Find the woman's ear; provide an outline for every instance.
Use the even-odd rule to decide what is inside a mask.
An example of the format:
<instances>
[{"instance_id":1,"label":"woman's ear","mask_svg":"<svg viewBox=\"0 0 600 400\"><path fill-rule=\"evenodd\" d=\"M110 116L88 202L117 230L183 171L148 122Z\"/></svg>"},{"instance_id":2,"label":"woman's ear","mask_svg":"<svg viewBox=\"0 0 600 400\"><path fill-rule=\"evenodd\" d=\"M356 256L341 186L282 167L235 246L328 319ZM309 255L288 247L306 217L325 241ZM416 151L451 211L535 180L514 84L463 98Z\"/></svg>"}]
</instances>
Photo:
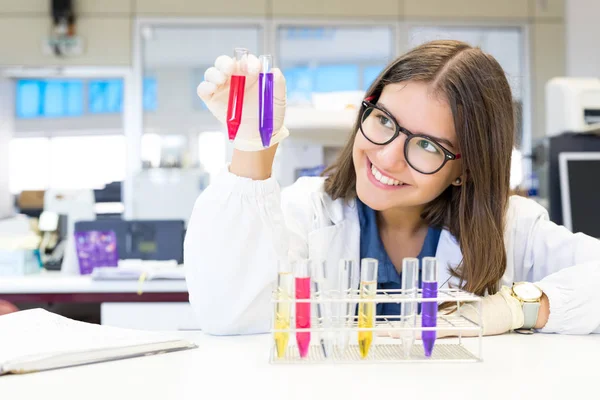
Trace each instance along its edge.
<instances>
[{"instance_id":1,"label":"woman's ear","mask_svg":"<svg viewBox=\"0 0 600 400\"><path fill-rule=\"evenodd\" d=\"M456 178L456 179L452 181L452 185L457 186L462 186L465 180L464 177L464 175L462 175Z\"/></svg>"},{"instance_id":2,"label":"woman's ear","mask_svg":"<svg viewBox=\"0 0 600 400\"><path fill-rule=\"evenodd\" d=\"M462 186L466 180L466 179L469 172L468 170L453 180L452 183L453 186Z\"/></svg>"}]
</instances>

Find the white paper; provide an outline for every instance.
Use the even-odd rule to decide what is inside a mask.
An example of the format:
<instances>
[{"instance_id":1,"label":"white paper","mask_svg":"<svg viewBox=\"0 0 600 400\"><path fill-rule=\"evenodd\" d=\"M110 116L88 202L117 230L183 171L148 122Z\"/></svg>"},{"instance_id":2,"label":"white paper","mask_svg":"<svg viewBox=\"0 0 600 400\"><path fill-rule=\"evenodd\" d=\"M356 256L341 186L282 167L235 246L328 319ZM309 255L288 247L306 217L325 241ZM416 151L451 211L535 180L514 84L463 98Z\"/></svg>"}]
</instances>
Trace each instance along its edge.
<instances>
[{"instance_id":1,"label":"white paper","mask_svg":"<svg viewBox=\"0 0 600 400\"><path fill-rule=\"evenodd\" d=\"M40 356L47 354L51 354L107 348L124 347L141 344L154 343L180 339L180 337L157 332L134 330L103 326L73 320L54 314L42 309L33 309L9 314L0 317L0 366L6 363L16 361L25 357Z\"/></svg>"}]
</instances>

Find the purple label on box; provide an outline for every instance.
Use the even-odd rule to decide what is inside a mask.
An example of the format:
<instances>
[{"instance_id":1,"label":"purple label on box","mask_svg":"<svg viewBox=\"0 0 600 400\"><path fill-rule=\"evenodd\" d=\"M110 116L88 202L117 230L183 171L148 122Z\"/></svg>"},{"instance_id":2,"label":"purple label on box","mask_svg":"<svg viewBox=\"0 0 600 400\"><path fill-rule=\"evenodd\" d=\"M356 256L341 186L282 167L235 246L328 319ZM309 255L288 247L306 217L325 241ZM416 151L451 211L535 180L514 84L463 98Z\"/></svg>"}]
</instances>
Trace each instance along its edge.
<instances>
[{"instance_id":1,"label":"purple label on box","mask_svg":"<svg viewBox=\"0 0 600 400\"><path fill-rule=\"evenodd\" d=\"M117 237L114 231L84 231L82 232L75 232L75 238L76 250L79 263L79 268L82 275L90 274L95 267L118 267Z\"/></svg>"}]
</instances>

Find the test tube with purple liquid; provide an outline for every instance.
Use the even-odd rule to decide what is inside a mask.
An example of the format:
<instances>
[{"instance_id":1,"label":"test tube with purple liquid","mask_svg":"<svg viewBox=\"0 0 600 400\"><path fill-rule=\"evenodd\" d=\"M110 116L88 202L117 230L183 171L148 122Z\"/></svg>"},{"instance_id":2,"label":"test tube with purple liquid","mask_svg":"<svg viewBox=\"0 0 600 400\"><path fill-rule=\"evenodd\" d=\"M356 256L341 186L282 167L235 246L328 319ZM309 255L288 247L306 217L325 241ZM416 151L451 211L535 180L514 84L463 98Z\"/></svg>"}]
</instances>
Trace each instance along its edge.
<instances>
[{"instance_id":1,"label":"test tube with purple liquid","mask_svg":"<svg viewBox=\"0 0 600 400\"><path fill-rule=\"evenodd\" d=\"M424 257L422 261L423 263L422 294L423 299L432 298L437 298L438 294L438 287L437 276L438 268L436 258L432 257ZM437 301L423 301L422 306L422 328L436 328L437 324L437 316L438 306ZM422 331L422 339L424 348L425 356L430 357L433 350L436 338L436 329Z\"/></svg>"},{"instance_id":2,"label":"test tube with purple liquid","mask_svg":"<svg viewBox=\"0 0 600 400\"><path fill-rule=\"evenodd\" d=\"M259 59L261 66L261 71L259 75L259 130L262 143L265 148L269 147L273 131L273 113L274 79L272 71L271 73L272 61L272 55L261 55Z\"/></svg>"}]
</instances>

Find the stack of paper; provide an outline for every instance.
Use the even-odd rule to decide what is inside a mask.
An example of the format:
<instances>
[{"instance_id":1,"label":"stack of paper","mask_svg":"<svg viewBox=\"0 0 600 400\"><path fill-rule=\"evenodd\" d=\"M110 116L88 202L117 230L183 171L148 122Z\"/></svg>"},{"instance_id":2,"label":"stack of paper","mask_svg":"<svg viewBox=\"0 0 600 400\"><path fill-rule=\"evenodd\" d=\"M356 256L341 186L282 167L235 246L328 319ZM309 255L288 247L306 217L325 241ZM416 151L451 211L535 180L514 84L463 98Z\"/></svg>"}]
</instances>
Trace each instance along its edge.
<instances>
[{"instance_id":1,"label":"stack of paper","mask_svg":"<svg viewBox=\"0 0 600 400\"><path fill-rule=\"evenodd\" d=\"M0 375L7 374L26 373L122 359L195 348L195 344L177 337L160 333L101 326L72 320L41 309L34 309L0 316Z\"/></svg>"}]
</instances>

